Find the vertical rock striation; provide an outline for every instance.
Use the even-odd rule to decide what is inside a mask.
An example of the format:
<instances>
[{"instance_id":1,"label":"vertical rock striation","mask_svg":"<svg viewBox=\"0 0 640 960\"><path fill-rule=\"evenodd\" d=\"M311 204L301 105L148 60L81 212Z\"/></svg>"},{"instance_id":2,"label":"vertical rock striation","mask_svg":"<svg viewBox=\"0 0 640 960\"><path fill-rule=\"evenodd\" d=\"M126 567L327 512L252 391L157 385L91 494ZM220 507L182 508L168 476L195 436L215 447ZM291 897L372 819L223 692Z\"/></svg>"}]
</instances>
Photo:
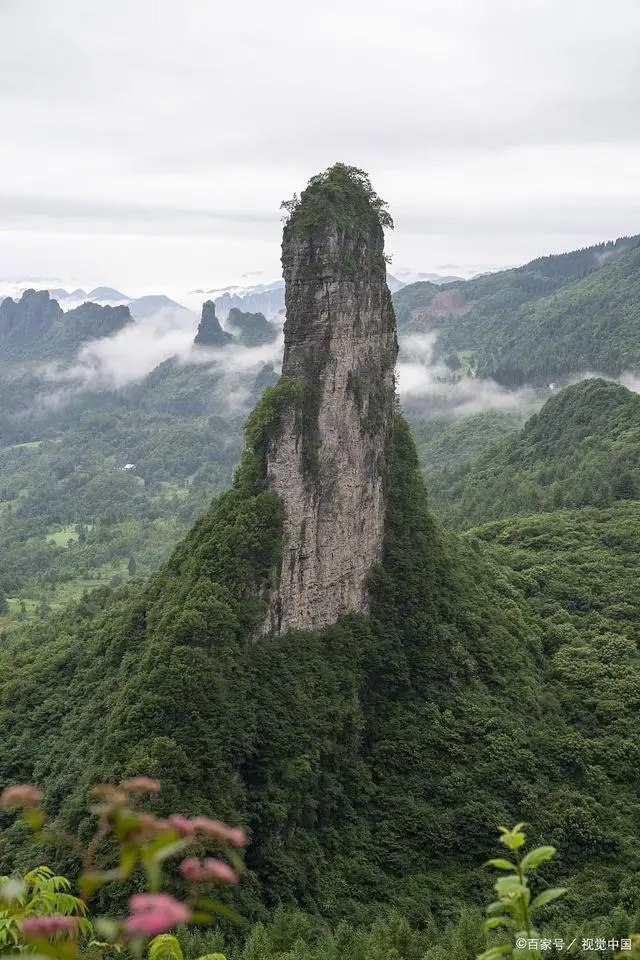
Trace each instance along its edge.
<instances>
[{"instance_id":1,"label":"vertical rock striation","mask_svg":"<svg viewBox=\"0 0 640 960\"><path fill-rule=\"evenodd\" d=\"M386 504L385 473L392 427L395 385L394 370L398 347L393 308L386 280L383 227L392 223L363 172L338 164L311 182L300 198L287 205L290 215L284 230L282 260L286 289L285 347L282 373L296 384L299 401L284 417L267 451L267 485L282 498L285 509L283 556L276 589L271 594L266 632L283 632L288 629L318 629L335 622L346 612L366 610L368 604L367 577L381 556Z\"/></svg>"}]
</instances>

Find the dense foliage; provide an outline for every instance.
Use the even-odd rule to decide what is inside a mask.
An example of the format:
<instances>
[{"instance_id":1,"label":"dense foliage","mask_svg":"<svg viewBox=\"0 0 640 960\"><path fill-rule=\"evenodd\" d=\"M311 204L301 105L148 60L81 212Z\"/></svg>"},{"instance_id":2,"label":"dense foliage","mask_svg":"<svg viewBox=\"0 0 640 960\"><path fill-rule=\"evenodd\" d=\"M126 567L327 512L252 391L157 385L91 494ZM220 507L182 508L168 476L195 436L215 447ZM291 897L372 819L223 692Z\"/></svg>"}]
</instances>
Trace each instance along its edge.
<instances>
[{"instance_id":1,"label":"dense foliage","mask_svg":"<svg viewBox=\"0 0 640 960\"><path fill-rule=\"evenodd\" d=\"M289 237L298 233L306 235L332 224L345 228L359 228L366 232L381 228L392 229L393 223L385 202L375 192L367 175L363 170L341 163L336 163L324 172L312 177L300 196L295 195L292 200L283 202L282 207L286 212L284 238L285 244Z\"/></svg>"},{"instance_id":2,"label":"dense foliage","mask_svg":"<svg viewBox=\"0 0 640 960\"><path fill-rule=\"evenodd\" d=\"M466 416L440 414L431 416L421 414L419 409L407 410L407 418L410 423L421 466L426 471L429 478L428 489L432 500L431 471L441 467L454 468L476 460L496 442L516 432L523 424L525 418L519 410L488 410Z\"/></svg>"},{"instance_id":3,"label":"dense foliage","mask_svg":"<svg viewBox=\"0 0 640 960\"><path fill-rule=\"evenodd\" d=\"M353 616L321 634L293 633L261 643L251 639L262 612L260 593L278 562L280 517L278 504L264 489L260 454L292 397L285 381L264 397L248 424L248 446L233 489L218 498L163 568L147 584L87 597L82 604L13 647L0 667L6 677L1 696L2 778L36 780L64 810L60 823L86 832L81 800L88 782L145 773L167 784L155 812L166 814L179 803L187 814L202 810L232 819L239 812L251 838L247 853L248 881L237 894L237 903L255 920L280 901L356 925L370 923L381 909L396 908L414 925L455 918L461 902L478 898L483 882L476 866L487 854L487 834L518 814L538 822L551 842L564 841L563 872L582 876L584 895L568 900L573 920L633 908L637 776L600 751L584 755L590 772L575 767L576 743L596 737L584 708L584 691L570 685L558 696L556 675L546 662L544 623L527 599L528 586L493 560L439 533L430 517L411 437L401 417L395 429L384 558L372 580L373 606L370 617ZM636 703L623 691L612 693L608 710L631 748ZM9 864L26 862L19 829L4 831L0 857ZM629 671L638 669L631 650L619 639ZM62 869L71 864L56 850Z\"/></svg>"},{"instance_id":4,"label":"dense foliage","mask_svg":"<svg viewBox=\"0 0 640 960\"><path fill-rule=\"evenodd\" d=\"M593 378L567 388L548 401L539 414L532 416L520 431L507 437L471 463L429 471L428 482L431 501L439 514L449 522L468 528L493 518L585 505L606 507L619 500L640 498L640 397L619 384Z\"/></svg>"}]
</instances>

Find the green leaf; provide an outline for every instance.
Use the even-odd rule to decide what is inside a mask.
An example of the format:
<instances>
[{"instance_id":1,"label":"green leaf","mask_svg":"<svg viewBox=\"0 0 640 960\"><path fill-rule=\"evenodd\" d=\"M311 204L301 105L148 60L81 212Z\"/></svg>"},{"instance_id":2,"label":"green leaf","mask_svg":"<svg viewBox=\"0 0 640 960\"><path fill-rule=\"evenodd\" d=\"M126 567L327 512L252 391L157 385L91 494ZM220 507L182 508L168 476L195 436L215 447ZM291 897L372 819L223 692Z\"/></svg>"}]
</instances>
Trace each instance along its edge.
<instances>
[{"instance_id":1,"label":"green leaf","mask_svg":"<svg viewBox=\"0 0 640 960\"><path fill-rule=\"evenodd\" d=\"M135 845L125 844L120 848L120 872L123 878L128 878L134 869L138 856L138 849Z\"/></svg>"},{"instance_id":2,"label":"green leaf","mask_svg":"<svg viewBox=\"0 0 640 960\"><path fill-rule=\"evenodd\" d=\"M514 908L514 903L507 901L496 901L491 904L487 907L486 911L489 915L505 911L509 912L513 912Z\"/></svg>"},{"instance_id":3,"label":"green leaf","mask_svg":"<svg viewBox=\"0 0 640 960\"><path fill-rule=\"evenodd\" d=\"M510 875L501 877L497 880L494 886L499 898L507 897L515 895L524 895L528 892L527 888L522 885L518 877Z\"/></svg>"},{"instance_id":4,"label":"green leaf","mask_svg":"<svg viewBox=\"0 0 640 960\"><path fill-rule=\"evenodd\" d=\"M493 866L499 869L511 871L511 870L516 871L516 865L507 860L499 858L494 858L487 861L483 864L484 867L489 866Z\"/></svg>"},{"instance_id":5,"label":"green leaf","mask_svg":"<svg viewBox=\"0 0 640 960\"><path fill-rule=\"evenodd\" d=\"M486 932L499 926L504 925L511 928L515 927L515 922L512 918L500 916L502 917L491 917L483 923L483 932Z\"/></svg>"},{"instance_id":6,"label":"green leaf","mask_svg":"<svg viewBox=\"0 0 640 960\"><path fill-rule=\"evenodd\" d=\"M161 849L155 852L153 856L153 861L160 863L173 856L185 851L191 844L191 840L187 839L183 840L179 840L168 844Z\"/></svg>"},{"instance_id":7,"label":"green leaf","mask_svg":"<svg viewBox=\"0 0 640 960\"><path fill-rule=\"evenodd\" d=\"M191 915L191 923L198 924L207 925L213 922L214 918L211 914L200 911L193 911Z\"/></svg>"},{"instance_id":8,"label":"green leaf","mask_svg":"<svg viewBox=\"0 0 640 960\"><path fill-rule=\"evenodd\" d=\"M160 890L162 883L162 873L160 864L154 860L146 864L146 871L149 888L151 892L157 892Z\"/></svg>"},{"instance_id":9,"label":"green leaf","mask_svg":"<svg viewBox=\"0 0 640 960\"><path fill-rule=\"evenodd\" d=\"M44 815L39 809L29 808L23 811L23 820L35 831L39 830L42 826L44 822Z\"/></svg>"},{"instance_id":10,"label":"green leaf","mask_svg":"<svg viewBox=\"0 0 640 960\"><path fill-rule=\"evenodd\" d=\"M161 833L146 844L142 852L142 857L145 863L153 859L158 852L174 844L179 838L178 831L172 828ZM179 841L188 845L190 841Z\"/></svg>"},{"instance_id":11,"label":"green leaf","mask_svg":"<svg viewBox=\"0 0 640 960\"><path fill-rule=\"evenodd\" d=\"M533 850L526 854L521 863L522 869L529 869L537 867L538 865L551 859L556 854L556 848L552 846L541 846Z\"/></svg>"},{"instance_id":12,"label":"green leaf","mask_svg":"<svg viewBox=\"0 0 640 960\"><path fill-rule=\"evenodd\" d=\"M515 850L521 847L526 841L525 834L521 832L521 829L524 825L524 823L520 823L510 830L504 827L497 828L501 831L500 842L502 843L510 849Z\"/></svg>"},{"instance_id":13,"label":"green leaf","mask_svg":"<svg viewBox=\"0 0 640 960\"><path fill-rule=\"evenodd\" d=\"M499 957L503 956L512 952L512 947L508 943L500 946L492 948L480 954L476 958L476 960L494 960Z\"/></svg>"},{"instance_id":14,"label":"green leaf","mask_svg":"<svg viewBox=\"0 0 640 960\"><path fill-rule=\"evenodd\" d=\"M148 956L149 960L184 960L182 950L178 940L174 935L168 934L162 934L153 938L150 942L148 948Z\"/></svg>"},{"instance_id":15,"label":"green leaf","mask_svg":"<svg viewBox=\"0 0 640 960\"><path fill-rule=\"evenodd\" d=\"M553 888L542 892L536 897L531 904L530 908L532 911L547 904L563 895L567 892L567 888Z\"/></svg>"},{"instance_id":16,"label":"green leaf","mask_svg":"<svg viewBox=\"0 0 640 960\"><path fill-rule=\"evenodd\" d=\"M139 827L140 821L137 815L131 810L127 808L117 808L114 813L114 820L115 832L118 839L123 840Z\"/></svg>"}]
</instances>

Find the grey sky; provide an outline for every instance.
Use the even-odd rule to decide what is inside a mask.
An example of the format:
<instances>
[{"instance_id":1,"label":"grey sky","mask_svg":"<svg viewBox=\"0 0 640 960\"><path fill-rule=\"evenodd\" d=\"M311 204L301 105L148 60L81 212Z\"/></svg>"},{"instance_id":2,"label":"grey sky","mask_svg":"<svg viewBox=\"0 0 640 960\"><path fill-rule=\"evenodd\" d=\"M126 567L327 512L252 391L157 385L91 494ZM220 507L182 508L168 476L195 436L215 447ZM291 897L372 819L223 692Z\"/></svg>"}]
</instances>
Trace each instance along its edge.
<instances>
[{"instance_id":1,"label":"grey sky","mask_svg":"<svg viewBox=\"0 0 640 960\"><path fill-rule=\"evenodd\" d=\"M391 208L397 228L387 241L396 265L431 271L446 263L464 266L516 263L541 254L640 231L640 1L631 0L449 0L327 0L313 6L294 0L225 4L207 0L59 0L0 0L0 131L0 276L49 276L115 284L134 292L236 282L251 271L251 282L279 276L280 201L302 188L310 176L338 159L365 168Z\"/></svg>"}]
</instances>

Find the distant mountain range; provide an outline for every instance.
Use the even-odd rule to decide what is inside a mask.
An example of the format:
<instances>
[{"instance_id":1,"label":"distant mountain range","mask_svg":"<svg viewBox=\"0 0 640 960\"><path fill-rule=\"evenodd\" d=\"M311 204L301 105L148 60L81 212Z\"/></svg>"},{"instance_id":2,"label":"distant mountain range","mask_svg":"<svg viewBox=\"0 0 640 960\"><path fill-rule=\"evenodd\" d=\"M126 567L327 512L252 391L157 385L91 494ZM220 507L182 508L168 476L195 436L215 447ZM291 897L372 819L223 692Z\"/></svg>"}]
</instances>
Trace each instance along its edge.
<instances>
[{"instance_id":1,"label":"distant mountain range","mask_svg":"<svg viewBox=\"0 0 640 960\"><path fill-rule=\"evenodd\" d=\"M101 285L87 291L81 287L70 289L42 279L31 281L0 281L0 302L8 296L18 300L26 290L48 290L51 300L56 300L64 312L77 308L88 301L104 306L127 306L133 318L137 319L153 315L164 309L175 310L188 310L195 316L199 315L204 301L214 301L217 318L224 324L232 310L237 309L243 313L262 314L270 321L284 312L284 284L281 279L269 283L208 289L200 288L177 295L177 300L163 294L155 294L133 297L113 287ZM461 277L429 273L404 271L402 280L391 274L386 275L389 288L392 295L408 284L420 281L426 281L438 285L459 281Z\"/></svg>"},{"instance_id":2,"label":"distant mountain range","mask_svg":"<svg viewBox=\"0 0 640 960\"><path fill-rule=\"evenodd\" d=\"M401 339L413 334L434 334L431 363L445 364L452 377L492 379L507 388L563 382L573 374L589 371L614 376L640 367L640 235L622 238L565 254L542 257L520 267L479 275L465 281L452 275L425 273L413 284L388 274ZM197 289L173 298L161 293L135 297L111 286L69 289L51 282L45 304L42 292L31 288L24 304L24 283L0 282L0 293L13 295L0 304L0 359L17 359L35 351L39 358L67 354L84 341L109 335L127 323L159 317L168 328L176 317L195 331L205 301L212 303L217 325L246 346L272 342L284 318L284 286L282 281L209 290ZM91 305L117 311L100 318ZM406 271L398 271L405 280L412 276ZM15 329L22 315L21 330Z\"/></svg>"},{"instance_id":3,"label":"distant mountain range","mask_svg":"<svg viewBox=\"0 0 640 960\"><path fill-rule=\"evenodd\" d=\"M434 359L444 359L451 369L493 379L506 386L536 385L586 370L617 376L624 370L640 367L640 234L564 254L538 258L524 266L442 286L427 281L408 285L393 295L399 333L438 333Z\"/></svg>"},{"instance_id":4,"label":"distant mountain range","mask_svg":"<svg viewBox=\"0 0 640 960\"><path fill-rule=\"evenodd\" d=\"M19 300L5 298L0 304L0 361L59 359L70 358L83 342L109 336L134 321L127 305L121 304L114 306L88 301L66 312L62 310L57 300L51 298L48 291L25 290Z\"/></svg>"}]
</instances>

